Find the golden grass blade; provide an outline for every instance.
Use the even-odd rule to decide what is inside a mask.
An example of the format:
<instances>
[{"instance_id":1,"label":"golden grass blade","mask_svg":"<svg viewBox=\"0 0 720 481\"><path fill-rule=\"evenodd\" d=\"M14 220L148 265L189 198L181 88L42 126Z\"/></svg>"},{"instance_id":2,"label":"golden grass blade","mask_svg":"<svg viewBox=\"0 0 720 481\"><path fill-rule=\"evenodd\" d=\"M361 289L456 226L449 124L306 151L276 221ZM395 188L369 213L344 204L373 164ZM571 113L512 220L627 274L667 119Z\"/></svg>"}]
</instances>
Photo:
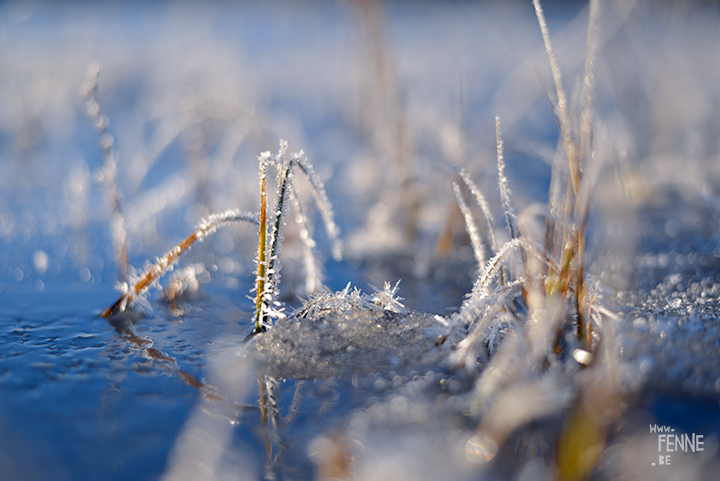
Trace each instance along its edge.
<instances>
[{"instance_id":1,"label":"golden grass blade","mask_svg":"<svg viewBox=\"0 0 720 481\"><path fill-rule=\"evenodd\" d=\"M255 332L261 332L262 328L263 308L263 294L265 290L267 261L266 259L267 219L267 169L270 156L269 151L261 155L259 159L260 189L261 193L260 204L259 234L257 267L256 292Z\"/></svg>"}]
</instances>

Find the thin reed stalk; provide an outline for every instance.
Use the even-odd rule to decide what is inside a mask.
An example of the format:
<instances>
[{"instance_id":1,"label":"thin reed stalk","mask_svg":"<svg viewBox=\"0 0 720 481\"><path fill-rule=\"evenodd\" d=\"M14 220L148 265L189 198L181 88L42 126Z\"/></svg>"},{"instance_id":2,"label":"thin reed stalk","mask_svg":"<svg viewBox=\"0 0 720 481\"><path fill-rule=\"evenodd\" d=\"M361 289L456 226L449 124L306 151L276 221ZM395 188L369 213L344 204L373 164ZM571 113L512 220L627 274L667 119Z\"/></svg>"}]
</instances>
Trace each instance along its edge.
<instances>
[{"instance_id":1,"label":"thin reed stalk","mask_svg":"<svg viewBox=\"0 0 720 481\"><path fill-rule=\"evenodd\" d=\"M500 127L500 119L497 115L495 119L496 135L496 149L497 153L496 158L498 177L498 184L501 196L501 201L510 238L513 239L517 237L517 233L515 215L511 200L511 194L505 174L505 165L503 151L503 144Z\"/></svg>"},{"instance_id":2,"label":"thin reed stalk","mask_svg":"<svg viewBox=\"0 0 720 481\"><path fill-rule=\"evenodd\" d=\"M277 261L279 249L283 239L281 229L286 208L288 194L291 189L293 158L289 163L281 169L278 181L279 187L275 204L275 217L271 237L269 263L269 274L277 280L279 276L278 265Z\"/></svg>"},{"instance_id":3,"label":"thin reed stalk","mask_svg":"<svg viewBox=\"0 0 720 481\"><path fill-rule=\"evenodd\" d=\"M339 238L339 230L334 220L333 210L322 183L319 179L303 151L292 155L286 160L287 142L281 140L279 153L275 156L268 153L261 155L261 209L256 296L255 333L261 332L267 326L268 314L272 308L273 299L277 296L281 265L279 261L279 251L283 239L282 231L288 198L293 198L297 208L296 217L306 251L306 269L309 276L312 272L313 279L317 279L312 252L314 241L310 239L305 217L293 189L293 168L297 165L308 178L315 201L323 219L328 236L332 244L333 256L339 261L342 257L342 248ZM267 197L267 167L271 162L279 169L276 181L277 190L272 212L274 216L268 240ZM274 315L283 316L280 311L274 310Z\"/></svg>"},{"instance_id":4,"label":"thin reed stalk","mask_svg":"<svg viewBox=\"0 0 720 481\"><path fill-rule=\"evenodd\" d=\"M496 159L498 180L498 184L500 192L500 196L509 236L513 239L517 238L518 234L516 226L516 216L512 205L511 194L505 174L505 165L503 151L503 144L500 127L500 119L497 115L495 118L496 144ZM505 279L511 277L506 274L505 266L502 266L500 274L500 281L501 285L505 285ZM523 263L525 263L525 256L521 251Z\"/></svg>"},{"instance_id":5,"label":"thin reed stalk","mask_svg":"<svg viewBox=\"0 0 720 481\"><path fill-rule=\"evenodd\" d=\"M379 153L392 161L389 165L382 166L384 171L388 167L395 172L383 178L386 188L391 187L383 194L387 196L399 194L398 214L404 237L409 242L415 241L419 232L420 214L422 199L414 174L413 145L410 133L409 116L399 73L393 53L387 41L387 29L384 20L383 2L378 0L354 0L356 14L360 24L361 41L367 54L362 71L364 77L361 82L359 109L361 127L365 134L369 135Z\"/></svg>"},{"instance_id":6,"label":"thin reed stalk","mask_svg":"<svg viewBox=\"0 0 720 481\"><path fill-rule=\"evenodd\" d=\"M292 158L286 166L281 164L278 175L278 189L274 209L274 213L275 217L271 234L269 248L269 252L267 258L268 265L266 282L265 283L265 291L262 295L264 304L266 309L270 308L274 298L278 295L278 287L280 280L280 273L281 265L278 258L280 246L283 239L281 229L286 208L288 193L291 189L292 167L294 163ZM283 160L284 154L280 160Z\"/></svg>"},{"instance_id":7,"label":"thin reed stalk","mask_svg":"<svg viewBox=\"0 0 720 481\"><path fill-rule=\"evenodd\" d=\"M267 314L277 293L280 267L278 260L279 249L282 239L281 229L285 212L286 198L290 189L290 181L294 159L292 159L285 165L287 142L281 140L279 153L276 157L265 153L261 158L261 218L263 209L265 213L265 222L261 222L259 245L259 254L257 279L255 332L259 334L267 325ZM279 168L276 181L277 187L276 197L273 209L274 218L268 243L267 236L268 231L267 220L267 167L269 163L274 163Z\"/></svg>"},{"instance_id":8,"label":"thin reed stalk","mask_svg":"<svg viewBox=\"0 0 720 481\"><path fill-rule=\"evenodd\" d=\"M590 6L584 77L580 108L581 112L579 140L579 150L585 158L589 159L593 150L592 141L593 106L594 92L594 65L597 41L597 31L601 10L601 0L591 0ZM584 342L584 347L590 351L592 344L592 321L590 317L584 280L585 275L586 231L589 214L591 191L592 186L589 185L579 193L580 201L576 203L576 218L579 219L578 236L577 268L575 281L578 319L578 332L580 337ZM586 180L585 184L591 184Z\"/></svg>"},{"instance_id":9,"label":"thin reed stalk","mask_svg":"<svg viewBox=\"0 0 720 481\"><path fill-rule=\"evenodd\" d=\"M101 182L106 186L109 203L112 211L111 220L111 234L115 250L115 259L121 283L126 282L128 277L128 242L124 224L124 218L120 201L122 194L117 184L117 157L114 147L114 138L108 131L109 121L103 113L98 97L100 65L94 62L88 69L86 83L84 89L84 97L86 105L86 111L97 132L103 158L103 167L100 177Z\"/></svg>"}]
</instances>

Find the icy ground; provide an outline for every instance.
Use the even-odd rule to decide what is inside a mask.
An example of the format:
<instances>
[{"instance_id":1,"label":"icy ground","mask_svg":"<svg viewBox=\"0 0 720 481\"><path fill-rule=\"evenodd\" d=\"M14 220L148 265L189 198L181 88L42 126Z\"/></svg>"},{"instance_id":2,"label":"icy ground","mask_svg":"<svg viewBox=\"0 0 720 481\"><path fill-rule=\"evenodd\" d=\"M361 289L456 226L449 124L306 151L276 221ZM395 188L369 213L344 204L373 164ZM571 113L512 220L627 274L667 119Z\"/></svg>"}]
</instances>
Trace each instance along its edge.
<instances>
[{"instance_id":1,"label":"icy ground","mask_svg":"<svg viewBox=\"0 0 720 481\"><path fill-rule=\"evenodd\" d=\"M676 209L669 205L662 218L654 217L651 211L646 218L654 218L654 227L649 228L650 235L644 240L645 252L634 260L635 276L635 288L619 293L618 300L622 317L618 332L620 352L623 358L633 362L635 373L635 389L714 398L720 393L720 248L717 235L718 222L717 213L706 203L697 202L694 209ZM668 216L674 209L677 214Z\"/></svg>"}]
</instances>

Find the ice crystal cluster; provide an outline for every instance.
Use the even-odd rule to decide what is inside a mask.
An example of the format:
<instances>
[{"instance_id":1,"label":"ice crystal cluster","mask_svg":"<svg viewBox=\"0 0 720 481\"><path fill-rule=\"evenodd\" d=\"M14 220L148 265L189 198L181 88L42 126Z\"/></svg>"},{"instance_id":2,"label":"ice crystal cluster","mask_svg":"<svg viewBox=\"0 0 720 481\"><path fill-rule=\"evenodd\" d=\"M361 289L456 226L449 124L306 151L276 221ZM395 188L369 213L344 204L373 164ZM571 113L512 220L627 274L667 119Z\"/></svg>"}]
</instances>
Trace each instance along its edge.
<instances>
[{"instance_id":1,"label":"ice crystal cluster","mask_svg":"<svg viewBox=\"0 0 720 481\"><path fill-rule=\"evenodd\" d=\"M347 374L370 374L392 370L422 369L437 364L444 351L438 348L444 341L447 331L444 320L438 316L424 313L407 311L395 294L397 286L393 287L388 283L382 290L376 289L374 293L364 293L348 285L344 290L334 293L322 293L311 296L304 306L291 315L276 321L273 328L249 341L249 355L263 366L263 372L278 378L312 379Z\"/></svg>"}]
</instances>

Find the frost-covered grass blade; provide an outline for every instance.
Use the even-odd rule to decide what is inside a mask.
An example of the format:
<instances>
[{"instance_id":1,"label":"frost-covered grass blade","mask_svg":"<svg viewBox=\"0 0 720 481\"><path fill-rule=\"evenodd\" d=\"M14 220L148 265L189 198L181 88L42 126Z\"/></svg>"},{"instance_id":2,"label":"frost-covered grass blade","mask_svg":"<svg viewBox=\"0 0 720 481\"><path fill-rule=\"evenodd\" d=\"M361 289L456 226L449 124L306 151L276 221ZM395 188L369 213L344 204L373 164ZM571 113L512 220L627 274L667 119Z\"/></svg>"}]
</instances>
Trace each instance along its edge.
<instances>
[{"instance_id":1,"label":"frost-covered grass blade","mask_svg":"<svg viewBox=\"0 0 720 481\"><path fill-rule=\"evenodd\" d=\"M298 225L305 252L306 287L317 288L314 284L317 279L312 251L315 242L310 238L306 223L306 218L294 189L293 177L295 166L299 167L310 182L312 193L322 217L327 233L332 245L333 257L339 261L342 257L342 248L339 237L339 229L335 223L333 210L322 182L318 177L303 151L287 156L287 142L281 140L278 154L263 153L260 158L261 196L260 226L257 271L255 326L253 330L257 333L269 326L270 317L283 317L282 312L276 302L279 293L280 271L282 266L279 260L281 246L283 239L282 228L289 198L295 204L296 212L295 220ZM274 165L278 171L276 182L276 197L270 213L272 224L271 229L267 220L267 169L270 164Z\"/></svg>"},{"instance_id":2,"label":"frost-covered grass blade","mask_svg":"<svg viewBox=\"0 0 720 481\"><path fill-rule=\"evenodd\" d=\"M116 303L102 313L102 317L106 318L124 311L126 307L145 294L151 285L167 273L182 254L192 246L197 240L202 240L221 226L238 222L258 223L256 215L234 210L230 210L220 214L215 214L203 219L197 229L183 241L164 255L131 285L125 284L124 293Z\"/></svg>"}]
</instances>

